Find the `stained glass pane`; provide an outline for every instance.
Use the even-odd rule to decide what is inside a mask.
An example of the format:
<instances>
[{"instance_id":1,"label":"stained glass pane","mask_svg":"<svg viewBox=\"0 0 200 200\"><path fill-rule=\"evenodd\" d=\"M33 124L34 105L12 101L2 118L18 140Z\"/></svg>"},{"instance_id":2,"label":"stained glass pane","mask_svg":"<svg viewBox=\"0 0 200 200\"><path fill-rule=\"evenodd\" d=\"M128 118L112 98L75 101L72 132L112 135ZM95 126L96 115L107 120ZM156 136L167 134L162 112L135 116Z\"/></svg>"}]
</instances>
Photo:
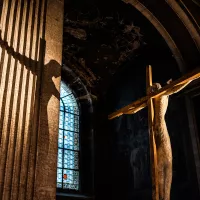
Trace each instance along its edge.
<instances>
[{"instance_id":1,"label":"stained glass pane","mask_svg":"<svg viewBox=\"0 0 200 200\"><path fill-rule=\"evenodd\" d=\"M69 150L64 150L64 168L71 169L78 169L78 152L73 151Z\"/></svg>"},{"instance_id":2,"label":"stained glass pane","mask_svg":"<svg viewBox=\"0 0 200 200\"><path fill-rule=\"evenodd\" d=\"M65 108L62 100L60 98L60 111L64 111Z\"/></svg>"},{"instance_id":3,"label":"stained glass pane","mask_svg":"<svg viewBox=\"0 0 200 200\"><path fill-rule=\"evenodd\" d=\"M60 183L61 182L57 182L57 188L62 188L62 182Z\"/></svg>"},{"instance_id":4,"label":"stained glass pane","mask_svg":"<svg viewBox=\"0 0 200 200\"><path fill-rule=\"evenodd\" d=\"M57 167L62 168L63 166L63 149L60 149L59 147L58 152L58 156Z\"/></svg>"},{"instance_id":5,"label":"stained glass pane","mask_svg":"<svg viewBox=\"0 0 200 200\"><path fill-rule=\"evenodd\" d=\"M63 129L64 127L64 112L60 111L59 125L59 128Z\"/></svg>"},{"instance_id":6,"label":"stained glass pane","mask_svg":"<svg viewBox=\"0 0 200 200\"><path fill-rule=\"evenodd\" d=\"M78 106L75 98L72 93L70 89L68 88L62 83L61 85L60 98L61 96L60 105L60 113L59 126L58 141L58 145L57 178L57 188L77 190L79 189L79 133L79 115L78 117L79 111Z\"/></svg>"},{"instance_id":7,"label":"stained glass pane","mask_svg":"<svg viewBox=\"0 0 200 200\"><path fill-rule=\"evenodd\" d=\"M71 94L65 97L62 97L63 102L65 106L77 106L77 103L75 98L73 94Z\"/></svg>"},{"instance_id":8,"label":"stained glass pane","mask_svg":"<svg viewBox=\"0 0 200 200\"><path fill-rule=\"evenodd\" d=\"M65 106L65 111L71 113L73 113L77 115L79 114L78 107L76 106Z\"/></svg>"},{"instance_id":9,"label":"stained glass pane","mask_svg":"<svg viewBox=\"0 0 200 200\"><path fill-rule=\"evenodd\" d=\"M77 171L65 169L63 171L63 178L65 173L67 176L66 180L64 177L63 180L63 188L68 189L78 190L79 188L79 184L78 186L79 180L79 172Z\"/></svg>"},{"instance_id":10,"label":"stained glass pane","mask_svg":"<svg viewBox=\"0 0 200 200\"><path fill-rule=\"evenodd\" d=\"M59 169L58 167L57 172L57 186L58 188L62 188L62 169Z\"/></svg>"},{"instance_id":11,"label":"stained glass pane","mask_svg":"<svg viewBox=\"0 0 200 200\"><path fill-rule=\"evenodd\" d=\"M59 129L58 142L58 146L59 148L63 148L63 133L64 131Z\"/></svg>"},{"instance_id":12,"label":"stained glass pane","mask_svg":"<svg viewBox=\"0 0 200 200\"><path fill-rule=\"evenodd\" d=\"M64 148L67 149L75 150L79 150L79 142L78 133L68 131L64 131Z\"/></svg>"},{"instance_id":13,"label":"stained glass pane","mask_svg":"<svg viewBox=\"0 0 200 200\"><path fill-rule=\"evenodd\" d=\"M69 95L63 98L62 99L63 102L65 107L65 111L68 112L73 113L78 115L79 113L78 106L75 98L72 93L71 95Z\"/></svg>"},{"instance_id":14,"label":"stained glass pane","mask_svg":"<svg viewBox=\"0 0 200 200\"><path fill-rule=\"evenodd\" d=\"M62 83L61 82L60 96L61 98L68 95L72 93L71 90Z\"/></svg>"},{"instance_id":15,"label":"stained glass pane","mask_svg":"<svg viewBox=\"0 0 200 200\"><path fill-rule=\"evenodd\" d=\"M73 107L74 111L74 113L78 115L79 114L79 110L77 105L76 107Z\"/></svg>"},{"instance_id":16,"label":"stained glass pane","mask_svg":"<svg viewBox=\"0 0 200 200\"><path fill-rule=\"evenodd\" d=\"M78 132L79 130L79 117L76 115L71 114L69 113L65 113L65 117L64 128L66 130L74 131Z\"/></svg>"}]
</instances>

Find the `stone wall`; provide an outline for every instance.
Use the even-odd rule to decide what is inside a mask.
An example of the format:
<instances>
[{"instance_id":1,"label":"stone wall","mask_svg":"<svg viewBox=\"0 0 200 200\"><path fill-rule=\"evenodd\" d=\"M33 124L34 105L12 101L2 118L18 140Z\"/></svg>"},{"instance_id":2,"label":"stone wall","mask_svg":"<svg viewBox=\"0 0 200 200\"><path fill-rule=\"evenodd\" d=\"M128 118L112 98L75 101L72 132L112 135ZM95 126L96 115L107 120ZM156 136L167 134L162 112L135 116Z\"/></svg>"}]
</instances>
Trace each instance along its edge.
<instances>
[{"instance_id":1,"label":"stone wall","mask_svg":"<svg viewBox=\"0 0 200 200\"><path fill-rule=\"evenodd\" d=\"M4 0L2 10L0 28L1 33L0 46L0 150L0 199L4 200L17 199L23 200L52 199L56 199L56 170L58 119L60 78L62 54L62 35L63 13L63 0Z\"/></svg>"}]
</instances>

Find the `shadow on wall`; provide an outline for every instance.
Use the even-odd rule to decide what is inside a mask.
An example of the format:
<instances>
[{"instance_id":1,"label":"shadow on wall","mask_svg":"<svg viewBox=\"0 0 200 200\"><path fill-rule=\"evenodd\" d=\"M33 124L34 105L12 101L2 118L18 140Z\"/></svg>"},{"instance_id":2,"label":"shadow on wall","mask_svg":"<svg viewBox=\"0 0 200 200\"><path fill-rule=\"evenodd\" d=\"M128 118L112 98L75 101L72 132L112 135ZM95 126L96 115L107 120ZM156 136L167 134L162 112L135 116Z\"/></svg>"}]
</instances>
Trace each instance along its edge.
<instances>
[{"instance_id":1,"label":"shadow on wall","mask_svg":"<svg viewBox=\"0 0 200 200\"><path fill-rule=\"evenodd\" d=\"M61 66L56 60L51 60L44 66L45 44L46 44L44 39L40 39L39 56L38 61L34 60L23 55L15 51L13 47L8 45L8 42L3 40L1 36L1 29L0 32L0 46L2 49L2 54L4 58L6 51L9 59L14 58L15 62L14 67L19 67L18 62L21 64L20 66L23 71L24 65L27 70L28 74L32 73L35 81L31 89L33 93L31 101L31 114L29 126L28 131L28 138L27 143L28 149L27 157L28 163L26 164L23 163L23 154L16 151L14 154L19 154L20 158L18 162L20 162L21 167L21 171L25 170L24 174L27 176L21 177L20 171L16 174L11 174L10 176L17 177L17 180L10 180L14 182L18 181L17 185L21 191L21 179L23 179L26 184L28 179L31 179L30 183L33 187L35 181L38 188L43 187L50 181L50 177L46 173L52 173L45 169L52 168L52 164L49 168L49 160L47 155L50 150L50 144L49 125L47 107L50 99L54 95L58 101L60 97L60 93L53 82L53 78L57 78L60 77L60 72ZM8 149L9 145L8 139L2 144L3 139L1 134L0 137L1 149L3 156L0 162L0 168L4 170L0 170L0 177L4 177L7 170L4 166L6 166L7 160ZM26 123L26 107L23 107L23 116L20 120L18 115L15 121L24 120L22 129L24 129ZM7 181L2 178L0 186L0 196ZM29 85L29 80L27 79L31 76L27 76L26 79L25 94L28 95ZM3 102L6 100L7 86L5 86L5 89L2 94L3 98ZM16 148L16 136L17 130L12 136L10 136L15 142L14 150ZM11 66L5 66L7 70L6 76L9 76ZM41 126L42 134L37 138L38 131ZM1 114L2 119L4 119L5 111L4 107ZM3 120L0 120L0 128L2 131L3 124ZM8 138L9 131L6 132L4 137ZM15 156L11 157L13 163L15 164ZM53 161L55 169L50 169L55 171L56 175L56 165ZM31 172L27 178L28 169ZM15 129L18 130L18 121L17 124ZM19 92L21 93L21 88L19 88ZM18 147L22 150L24 147ZM33 143L36 146L32 147ZM6 77L6 81L9 79ZM31 154L35 154L32 157ZM10 173L14 173L12 170ZM22 75L20 78L23 79ZM14 81L12 84L15 85ZM44 168L42 171L41 167ZM14 93L11 95L15 95ZM20 102L20 98L18 101ZM37 197L38 191L36 195Z\"/></svg>"},{"instance_id":2,"label":"shadow on wall","mask_svg":"<svg viewBox=\"0 0 200 200\"><path fill-rule=\"evenodd\" d=\"M26 56L14 51L14 48L8 45L8 42L4 41L3 40L1 37L1 29L0 32L0 45L2 48L2 49L6 50L9 55L13 56L13 58L20 62L23 65L35 75L42 75L42 71L44 70L48 72L47 75L47 80L50 80L44 84L48 84L49 87L51 92L50 93L56 97L58 100L60 97L60 93L56 88L54 83L52 79L54 77L56 78L60 76L60 72L59 74L55 69L62 66L55 60L50 60L50 62L45 65L44 64L45 43L46 43L44 39L41 38L40 41L39 60L40 61L36 61L30 58L26 57ZM39 67L43 68L43 64L45 68L40 70ZM48 100L50 98L49 96Z\"/></svg>"}]
</instances>

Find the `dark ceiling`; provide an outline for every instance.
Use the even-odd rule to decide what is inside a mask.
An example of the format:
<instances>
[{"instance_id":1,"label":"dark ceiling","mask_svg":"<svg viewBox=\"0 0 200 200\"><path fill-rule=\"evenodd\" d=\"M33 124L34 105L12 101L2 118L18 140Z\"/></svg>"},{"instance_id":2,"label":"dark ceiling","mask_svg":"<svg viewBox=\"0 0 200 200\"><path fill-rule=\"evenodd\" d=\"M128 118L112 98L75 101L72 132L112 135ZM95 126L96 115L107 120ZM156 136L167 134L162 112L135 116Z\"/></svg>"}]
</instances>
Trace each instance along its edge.
<instances>
[{"instance_id":1,"label":"dark ceiling","mask_svg":"<svg viewBox=\"0 0 200 200\"><path fill-rule=\"evenodd\" d=\"M66 0L65 3L64 30L63 63L72 69L81 79L90 91L97 90L97 88L105 89L110 83L114 76L120 72L128 63L132 63L133 67L138 59L143 62L144 65L151 64L158 67L156 68L161 68L161 65L170 71L173 68L178 68L174 58L168 46L152 24L139 12L131 6L119 0L100 0ZM147 1L143 2L153 7L154 1Z\"/></svg>"}]
</instances>

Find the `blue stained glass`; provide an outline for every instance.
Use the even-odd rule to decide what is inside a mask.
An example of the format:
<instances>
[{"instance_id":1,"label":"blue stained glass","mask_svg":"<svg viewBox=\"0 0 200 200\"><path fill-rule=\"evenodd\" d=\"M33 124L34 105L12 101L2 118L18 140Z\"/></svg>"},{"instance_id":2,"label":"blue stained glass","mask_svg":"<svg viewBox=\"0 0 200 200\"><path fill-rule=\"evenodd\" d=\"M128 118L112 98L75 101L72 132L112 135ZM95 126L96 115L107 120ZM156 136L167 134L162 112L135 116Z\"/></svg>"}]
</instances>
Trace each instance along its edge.
<instances>
[{"instance_id":1,"label":"blue stained glass","mask_svg":"<svg viewBox=\"0 0 200 200\"><path fill-rule=\"evenodd\" d=\"M79 124L79 116L74 115L74 122L75 124Z\"/></svg>"},{"instance_id":2,"label":"blue stained glass","mask_svg":"<svg viewBox=\"0 0 200 200\"><path fill-rule=\"evenodd\" d=\"M74 108L74 113L78 115L79 114L79 110L77 105L76 107L72 107Z\"/></svg>"},{"instance_id":3,"label":"blue stained glass","mask_svg":"<svg viewBox=\"0 0 200 200\"><path fill-rule=\"evenodd\" d=\"M64 188L69 189L73 189L77 190L79 189L78 185L79 181L79 172L77 171L64 169L63 171L63 175L66 174L67 174L67 179L64 179L63 177Z\"/></svg>"},{"instance_id":4,"label":"blue stained glass","mask_svg":"<svg viewBox=\"0 0 200 200\"><path fill-rule=\"evenodd\" d=\"M59 124L59 128L63 129L64 125L64 112L60 111Z\"/></svg>"},{"instance_id":5,"label":"blue stained glass","mask_svg":"<svg viewBox=\"0 0 200 200\"><path fill-rule=\"evenodd\" d=\"M64 129L67 130L78 132L79 130L79 123L78 125L79 119L78 121L79 117L77 116L69 113L65 113L65 122Z\"/></svg>"},{"instance_id":6,"label":"blue stained glass","mask_svg":"<svg viewBox=\"0 0 200 200\"><path fill-rule=\"evenodd\" d=\"M65 106L65 111L71 113L73 113L77 115L79 114L78 108L75 106Z\"/></svg>"},{"instance_id":7,"label":"blue stained glass","mask_svg":"<svg viewBox=\"0 0 200 200\"><path fill-rule=\"evenodd\" d=\"M64 150L64 168L71 169L78 169L78 152L73 151L69 150Z\"/></svg>"},{"instance_id":8,"label":"blue stained glass","mask_svg":"<svg viewBox=\"0 0 200 200\"><path fill-rule=\"evenodd\" d=\"M58 146L59 148L63 148L63 130L59 130L58 141Z\"/></svg>"},{"instance_id":9,"label":"blue stained glass","mask_svg":"<svg viewBox=\"0 0 200 200\"><path fill-rule=\"evenodd\" d=\"M65 121L68 122L74 122L74 118L75 116L74 115L69 113L65 113Z\"/></svg>"},{"instance_id":10,"label":"blue stained glass","mask_svg":"<svg viewBox=\"0 0 200 200\"><path fill-rule=\"evenodd\" d=\"M74 150L79 150L79 137L77 133L74 133Z\"/></svg>"},{"instance_id":11,"label":"blue stained glass","mask_svg":"<svg viewBox=\"0 0 200 200\"><path fill-rule=\"evenodd\" d=\"M67 96L62 98L64 105L67 106L67 105L70 106L77 106L77 103L75 98L73 94L71 94L67 95Z\"/></svg>"},{"instance_id":12,"label":"blue stained glass","mask_svg":"<svg viewBox=\"0 0 200 200\"><path fill-rule=\"evenodd\" d=\"M64 111L65 107L61 99L60 101L60 111Z\"/></svg>"},{"instance_id":13,"label":"blue stained glass","mask_svg":"<svg viewBox=\"0 0 200 200\"><path fill-rule=\"evenodd\" d=\"M73 113L78 115L79 113L78 106L76 100L72 94L63 98L62 99L63 102L65 107L65 111L68 112Z\"/></svg>"},{"instance_id":14,"label":"blue stained glass","mask_svg":"<svg viewBox=\"0 0 200 200\"><path fill-rule=\"evenodd\" d=\"M59 169L58 167L57 172L57 187L62 188L62 169Z\"/></svg>"},{"instance_id":15,"label":"blue stained glass","mask_svg":"<svg viewBox=\"0 0 200 200\"><path fill-rule=\"evenodd\" d=\"M79 189L79 133L79 111L78 106L76 100L71 91L68 87L61 82L60 98L61 96L60 103L60 107L59 128L58 141L58 145L57 178L57 188L77 190Z\"/></svg>"},{"instance_id":16,"label":"blue stained glass","mask_svg":"<svg viewBox=\"0 0 200 200\"><path fill-rule=\"evenodd\" d=\"M57 188L62 188L62 182L57 182Z\"/></svg>"},{"instance_id":17,"label":"blue stained glass","mask_svg":"<svg viewBox=\"0 0 200 200\"><path fill-rule=\"evenodd\" d=\"M72 93L70 89L63 84L61 82L60 95L61 98L68 95Z\"/></svg>"},{"instance_id":18,"label":"blue stained glass","mask_svg":"<svg viewBox=\"0 0 200 200\"><path fill-rule=\"evenodd\" d=\"M75 132L79 132L79 124L74 124L74 130Z\"/></svg>"},{"instance_id":19,"label":"blue stained glass","mask_svg":"<svg viewBox=\"0 0 200 200\"><path fill-rule=\"evenodd\" d=\"M64 148L67 149L75 150L79 150L79 141L78 134L74 132L66 131L64 131Z\"/></svg>"},{"instance_id":20,"label":"blue stained glass","mask_svg":"<svg viewBox=\"0 0 200 200\"><path fill-rule=\"evenodd\" d=\"M60 168L64 167L63 166L63 149L60 149L59 147L58 152L58 157L57 166Z\"/></svg>"},{"instance_id":21,"label":"blue stained glass","mask_svg":"<svg viewBox=\"0 0 200 200\"><path fill-rule=\"evenodd\" d=\"M63 187L65 189L78 190L79 189L79 185L77 184L65 184L64 182Z\"/></svg>"}]
</instances>

